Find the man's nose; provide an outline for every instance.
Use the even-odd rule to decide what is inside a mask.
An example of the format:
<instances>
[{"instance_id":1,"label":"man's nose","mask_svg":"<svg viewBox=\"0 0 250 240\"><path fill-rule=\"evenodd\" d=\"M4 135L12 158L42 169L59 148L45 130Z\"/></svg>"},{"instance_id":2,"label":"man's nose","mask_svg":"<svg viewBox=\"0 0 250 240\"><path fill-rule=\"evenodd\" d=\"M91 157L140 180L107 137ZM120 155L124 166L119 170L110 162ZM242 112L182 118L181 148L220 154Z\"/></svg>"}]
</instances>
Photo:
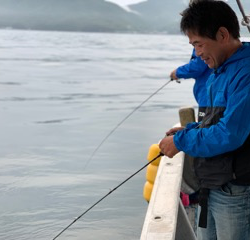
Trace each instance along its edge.
<instances>
[{"instance_id":1,"label":"man's nose","mask_svg":"<svg viewBox=\"0 0 250 240\"><path fill-rule=\"evenodd\" d=\"M199 57L203 56L202 55L202 51L201 50L196 48L195 51L196 55Z\"/></svg>"}]
</instances>

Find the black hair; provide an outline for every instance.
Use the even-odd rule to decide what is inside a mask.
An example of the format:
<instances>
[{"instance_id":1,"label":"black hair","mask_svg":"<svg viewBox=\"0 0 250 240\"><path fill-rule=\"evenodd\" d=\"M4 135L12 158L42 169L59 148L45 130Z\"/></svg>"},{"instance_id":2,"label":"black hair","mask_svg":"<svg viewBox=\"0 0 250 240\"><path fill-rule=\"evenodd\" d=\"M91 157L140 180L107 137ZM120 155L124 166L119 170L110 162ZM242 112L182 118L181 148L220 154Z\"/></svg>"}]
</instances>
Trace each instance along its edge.
<instances>
[{"instance_id":1,"label":"black hair","mask_svg":"<svg viewBox=\"0 0 250 240\"><path fill-rule=\"evenodd\" d=\"M216 33L220 27L225 27L232 36L237 40L240 36L240 30L239 23L237 17L235 13L228 4L222 1L206 0L200 1L195 1L189 5L189 7L182 12L182 17L180 26L182 33L187 34L188 30L199 35L203 37L207 37L214 40L216 39Z\"/></svg>"}]
</instances>

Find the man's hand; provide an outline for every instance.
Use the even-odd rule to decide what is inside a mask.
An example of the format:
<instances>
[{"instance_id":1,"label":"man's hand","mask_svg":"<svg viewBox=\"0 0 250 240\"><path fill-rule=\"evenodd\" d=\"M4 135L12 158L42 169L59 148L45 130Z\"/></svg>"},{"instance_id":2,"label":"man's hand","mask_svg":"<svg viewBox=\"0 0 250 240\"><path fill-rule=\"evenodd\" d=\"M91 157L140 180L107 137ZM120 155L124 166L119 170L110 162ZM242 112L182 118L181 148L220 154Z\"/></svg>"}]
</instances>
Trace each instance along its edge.
<instances>
[{"instance_id":1,"label":"man's hand","mask_svg":"<svg viewBox=\"0 0 250 240\"><path fill-rule=\"evenodd\" d=\"M170 78L174 80L178 80L178 77L176 75L176 69L174 70L170 73Z\"/></svg>"},{"instance_id":2,"label":"man's hand","mask_svg":"<svg viewBox=\"0 0 250 240\"><path fill-rule=\"evenodd\" d=\"M173 138L175 136L167 136L163 139L162 139L159 145L160 149L161 149L161 153L162 153L170 158L171 158L176 155L179 151L176 147L174 143Z\"/></svg>"},{"instance_id":3,"label":"man's hand","mask_svg":"<svg viewBox=\"0 0 250 240\"><path fill-rule=\"evenodd\" d=\"M167 137L169 135L173 135L177 132L184 129L184 127L176 127L172 128L166 132Z\"/></svg>"}]
</instances>

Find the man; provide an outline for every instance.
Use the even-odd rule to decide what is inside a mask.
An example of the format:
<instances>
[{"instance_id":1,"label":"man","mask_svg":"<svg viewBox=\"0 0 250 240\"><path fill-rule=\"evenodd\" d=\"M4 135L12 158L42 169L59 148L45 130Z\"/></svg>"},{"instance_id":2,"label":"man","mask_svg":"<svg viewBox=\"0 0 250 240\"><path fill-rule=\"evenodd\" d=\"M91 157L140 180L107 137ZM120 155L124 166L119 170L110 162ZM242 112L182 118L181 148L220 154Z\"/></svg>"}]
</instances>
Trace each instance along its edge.
<instances>
[{"instance_id":1,"label":"man","mask_svg":"<svg viewBox=\"0 0 250 240\"><path fill-rule=\"evenodd\" d=\"M214 71L208 79L207 86L208 108L200 126L196 123L189 123L185 129L176 128L169 131L169 135L160 142L161 152L170 157L181 151L195 157L194 168L200 184L200 208L201 212L199 221L198 240L245 240L250 239L250 44L240 42L239 25L235 12L224 2L220 1L202 0L194 3L185 10L181 21L181 30L188 36L190 44L194 46L197 55Z\"/></svg>"},{"instance_id":2,"label":"man","mask_svg":"<svg viewBox=\"0 0 250 240\"><path fill-rule=\"evenodd\" d=\"M209 68L207 64L199 57L198 58L195 52L195 49L193 49L190 61L188 63L178 67L171 72L170 77L172 79L177 80L180 78L188 79L189 78L193 78L195 81L193 88L193 94L198 105L198 112L197 116L198 122L202 121L202 120L205 115L206 108L207 104L207 94L206 83L213 70ZM197 218L198 195L198 191L194 191L190 185L187 192L187 188L183 189L183 192L180 194L183 204L186 208L187 213L190 211L195 211L195 223ZM195 224L194 229L196 234L197 227ZM185 183L188 185L188 182Z\"/></svg>"},{"instance_id":3,"label":"man","mask_svg":"<svg viewBox=\"0 0 250 240\"><path fill-rule=\"evenodd\" d=\"M193 78L195 79L195 83L193 89L193 93L199 107L198 112L198 122L200 122L204 116L207 104L206 89L206 82L212 71L206 64L202 61L200 57L197 57L194 48L192 54L190 61L187 64L180 66L171 72L170 77L172 79L177 80L180 78L188 79L189 78Z\"/></svg>"}]
</instances>

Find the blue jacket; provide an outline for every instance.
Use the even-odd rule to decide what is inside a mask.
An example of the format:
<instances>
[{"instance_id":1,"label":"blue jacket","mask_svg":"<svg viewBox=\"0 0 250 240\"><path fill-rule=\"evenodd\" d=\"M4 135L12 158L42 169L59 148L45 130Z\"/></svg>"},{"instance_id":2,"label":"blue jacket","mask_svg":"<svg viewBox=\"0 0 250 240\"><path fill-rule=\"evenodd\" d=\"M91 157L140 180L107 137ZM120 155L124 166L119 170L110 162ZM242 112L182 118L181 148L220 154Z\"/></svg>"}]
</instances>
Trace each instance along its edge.
<instances>
[{"instance_id":1,"label":"blue jacket","mask_svg":"<svg viewBox=\"0 0 250 240\"><path fill-rule=\"evenodd\" d=\"M243 43L243 46L220 66L210 77L207 83L207 90L208 106L212 108L221 107L226 108L218 123L208 128L196 128L198 123L189 124L185 130L177 132L174 137L174 143L179 150L195 157L210 157L219 154L231 151L238 148L244 143L250 132L250 43Z\"/></svg>"},{"instance_id":2,"label":"blue jacket","mask_svg":"<svg viewBox=\"0 0 250 240\"><path fill-rule=\"evenodd\" d=\"M236 175L236 181L249 184L250 176L250 163L249 159L250 151L250 43L243 43L243 45L210 76L207 82L207 95L208 101L206 114L200 125L197 123L190 123L185 130L177 132L174 138L174 142L177 148L192 156L196 157L194 164L196 174L202 186L210 189L218 187L233 179Z\"/></svg>"},{"instance_id":3,"label":"blue jacket","mask_svg":"<svg viewBox=\"0 0 250 240\"><path fill-rule=\"evenodd\" d=\"M193 78L195 79L195 83L193 89L193 93L196 100L200 108L201 107L206 107L207 105L206 92L206 82L212 71L204 62L201 58L196 56L195 51L196 50L193 50L191 59L190 59L189 63L184 65L177 68L176 75L179 78L185 78L183 79Z\"/></svg>"}]
</instances>

